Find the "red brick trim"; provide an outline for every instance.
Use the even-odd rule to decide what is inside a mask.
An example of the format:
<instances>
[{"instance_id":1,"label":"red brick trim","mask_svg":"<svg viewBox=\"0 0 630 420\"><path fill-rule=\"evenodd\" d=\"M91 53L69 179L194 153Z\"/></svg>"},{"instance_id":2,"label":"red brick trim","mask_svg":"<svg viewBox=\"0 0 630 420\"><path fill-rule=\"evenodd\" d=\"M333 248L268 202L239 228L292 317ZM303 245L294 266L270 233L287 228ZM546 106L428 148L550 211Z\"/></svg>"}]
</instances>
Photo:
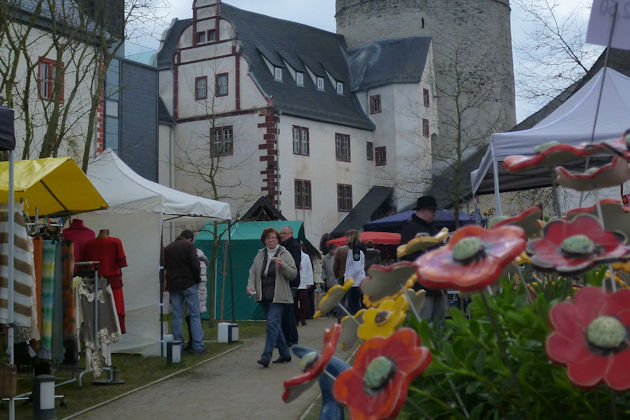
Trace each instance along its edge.
<instances>
[{"instance_id":1,"label":"red brick trim","mask_svg":"<svg viewBox=\"0 0 630 420\"><path fill-rule=\"evenodd\" d=\"M258 147L261 152L259 160L267 163L265 168L260 173L263 177L263 185L261 185L261 192L268 197L273 204L277 206L280 193L277 187L279 184L277 157L277 126L279 119L275 114L271 103L267 108L259 112L259 116L263 119L263 123L258 124L258 127L263 129L262 142Z\"/></svg>"}]
</instances>

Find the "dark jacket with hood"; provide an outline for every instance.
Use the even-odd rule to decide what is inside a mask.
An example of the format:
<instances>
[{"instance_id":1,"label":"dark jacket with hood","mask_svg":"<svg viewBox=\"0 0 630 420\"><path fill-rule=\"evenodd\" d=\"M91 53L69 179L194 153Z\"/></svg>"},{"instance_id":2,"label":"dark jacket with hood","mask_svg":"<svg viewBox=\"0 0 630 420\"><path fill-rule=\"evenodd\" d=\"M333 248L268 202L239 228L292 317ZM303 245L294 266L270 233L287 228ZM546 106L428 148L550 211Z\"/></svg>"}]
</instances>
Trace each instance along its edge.
<instances>
[{"instance_id":1,"label":"dark jacket with hood","mask_svg":"<svg viewBox=\"0 0 630 420\"><path fill-rule=\"evenodd\" d=\"M200 282L200 262L194 243L183 238L178 238L164 249L164 264L166 272L166 277L167 291L172 292L182 291Z\"/></svg>"}]
</instances>

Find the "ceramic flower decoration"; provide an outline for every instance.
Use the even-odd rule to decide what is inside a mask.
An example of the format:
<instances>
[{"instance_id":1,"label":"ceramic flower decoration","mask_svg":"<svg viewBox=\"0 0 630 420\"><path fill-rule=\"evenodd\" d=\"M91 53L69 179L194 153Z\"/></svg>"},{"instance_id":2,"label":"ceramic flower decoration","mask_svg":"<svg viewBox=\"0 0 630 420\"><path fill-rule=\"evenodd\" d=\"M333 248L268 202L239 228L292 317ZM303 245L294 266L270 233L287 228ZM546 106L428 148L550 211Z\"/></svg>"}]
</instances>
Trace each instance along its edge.
<instances>
[{"instance_id":1,"label":"ceramic flower decoration","mask_svg":"<svg viewBox=\"0 0 630 420\"><path fill-rule=\"evenodd\" d=\"M318 319L319 317L324 316L331 312L335 307L343 298L350 289L352 287L353 281L352 279L347 279L342 287L341 285L336 285L329 289L325 296L320 300L317 306L317 310L313 316L314 319Z\"/></svg>"},{"instance_id":2,"label":"ceramic flower decoration","mask_svg":"<svg viewBox=\"0 0 630 420\"><path fill-rule=\"evenodd\" d=\"M412 239L406 244L402 245L397 248L397 258L401 258L405 256L413 254L437 246L446 240L448 236L449 231L446 227L442 229L435 236L424 235L418 236Z\"/></svg>"},{"instance_id":3,"label":"ceramic flower decoration","mask_svg":"<svg viewBox=\"0 0 630 420\"><path fill-rule=\"evenodd\" d=\"M603 382L615 391L624 391L630 389L630 342L628 332L630 328L630 290L624 289L610 295L594 287L584 287L576 293L573 303L561 302L555 305L550 311L549 318L553 331L546 341L547 356L554 362L568 367L568 376L572 383L581 388L592 388Z\"/></svg>"},{"instance_id":4,"label":"ceramic flower decoration","mask_svg":"<svg viewBox=\"0 0 630 420\"><path fill-rule=\"evenodd\" d=\"M341 330L341 325L334 323L331 327L326 329L324 333L324 341L321 353L315 352L308 352L301 357L300 362L300 366L303 370L303 374L285 381L283 383L285 390L282 396L283 401L286 403L290 402L299 396L305 390L313 384L323 372L333 355L336 349Z\"/></svg>"},{"instance_id":5,"label":"ceramic flower decoration","mask_svg":"<svg viewBox=\"0 0 630 420\"><path fill-rule=\"evenodd\" d=\"M626 238L622 233L603 230L600 223L595 217L583 214L568 222L561 220L555 220L547 224L544 229L544 238L530 241L527 246L527 252L531 257L531 264L541 270L555 271L564 274L576 274L587 270L597 264L619 261L626 258L629 251L625 246Z\"/></svg>"},{"instance_id":6,"label":"ceramic flower decoration","mask_svg":"<svg viewBox=\"0 0 630 420\"><path fill-rule=\"evenodd\" d=\"M415 269L412 263L407 261L402 261L389 266L373 265L368 270L368 276L362 280L360 288L364 296L364 303L368 306L376 306L381 300L397 296L405 287L412 287L407 285L410 279L415 273Z\"/></svg>"},{"instance_id":7,"label":"ceramic flower decoration","mask_svg":"<svg viewBox=\"0 0 630 420\"><path fill-rule=\"evenodd\" d=\"M358 338L357 332L360 325L364 322L363 317L366 310L361 308L354 316L347 315L341 319L340 324L342 327L341 334L339 340L341 350L350 349L357 342Z\"/></svg>"},{"instance_id":8,"label":"ceramic flower decoration","mask_svg":"<svg viewBox=\"0 0 630 420\"><path fill-rule=\"evenodd\" d=\"M539 146L535 149L536 153L533 157L517 155L508 156L504 161L504 165L505 169L512 173L540 167L553 167L561 163L592 155L593 152L584 147L580 146L576 147L568 144L560 144L556 142L551 142Z\"/></svg>"},{"instance_id":9,"label":"ceramic flower decoration","mask_svg":"<svg viewBox=\"0 0 630 420\"><path fill-rule=\"evenodd\" d=\"M510 225L497 227L488 230L476 225L468 225L456 231L447 245L422 255L413 263L416 267L419 282L426 287L437 289L453 288L466 291L480 289L494 282L505 266L511 263L526 247L526 235L522 228Z\"/></svg>"},{"instance_id":10,"label":"ceramic flower decoration","mask_svg":"<svg viewBox=\"0 0 630 420\"><path fill-rule=\"evenodd\" d=\"M389 299L385 301L376 308L367 309L363 316L364 323L358 329L357 333L359 337L364 340L374 337L388 337L401 326L406 316L406 311L409 306L409 302L405 296L400 295L395 299Z\"/></svg>"},{"instance_id":11,"label":"ceramic flower decoration","mask_svg":"<svg viewBox=\"0 0 630 420\"><path fill-rule=\"evenodd\" d=\"M583 173L578 173L568 170L561 166L555 168L557 175L556 182L560 185L579 191L585 191L610 187L620 185L630 178L630 168L626 160L616 156L611 162L598 168L594 167L590 168Z\"/></svg>"},{"instance_id":12,"label":"ceramic flower decoration","mask_svg":"<svg viewBox=\"0 0 630 420\"><path fill-rule=\"evenodd\" d=\"M431 362L431 354L428 348L421 346L420 338L414 330L405 327L387 338L375 337L365 342L359 349L356 355L353 367L342 372L335 382L333 390L336 399L349 408L352 419L391 419L396 417L406 399L408 387L411 381L425 370Z\"/></svg>"},{"instance_id":13,"label":"ceramic flower decoration","mask_svg":"<svg viewBox=\"0 0 630 420\"><path fill-rule=\"evenodd\" d=\"M494 218L488 221L488 228L491 228L508 225L515 225L523 228L528 238L539 237L541 234L543 222L542 221L542 210L538 207L534 206L515 216L500 219Z\"/></svg>"},{"instance_id":14,"label":"ceramic flower decoration","mask_svg":"<svg viewBox=\"0 0 630 420\"><path fill-rule=\"evenodd\" d=\"M412 305L415 309L416 313L420 313L425 302L426 294L425 290L414 291L413 289L407 289L403 292L409 302L410 308Z\"/></svg>"},{"instance_id":15,"label":"ceramic flower decoration","mask_svg":"<svg viewBox=\"0 0 630 420\"><path fill-rule=\"evenodd\" d=\"M612 140L608 140L593 144L586 147L597 152L603 150L612 152L622 157L626 160L630 160L630 151L628 146L630 145L630 129L624 132L620 137Z\"/></svg>"},{"instance_id":16,"label":"ceramic flower decoration","mask_svg":"<svg viewBox=\"0 0 630 420\"><path fill-rule=\"evenodd\" d=\"M619 200L609 199L604 199L599 202L601 210L605 230L610 231L618 231L624 233L628 239L630 236L630 208L624 206ZM573 209L567 212L567 220L573 220L581 214L590 214L597 217L597 206L595 205L589 207Z\"/></svg>"}]
</instances>

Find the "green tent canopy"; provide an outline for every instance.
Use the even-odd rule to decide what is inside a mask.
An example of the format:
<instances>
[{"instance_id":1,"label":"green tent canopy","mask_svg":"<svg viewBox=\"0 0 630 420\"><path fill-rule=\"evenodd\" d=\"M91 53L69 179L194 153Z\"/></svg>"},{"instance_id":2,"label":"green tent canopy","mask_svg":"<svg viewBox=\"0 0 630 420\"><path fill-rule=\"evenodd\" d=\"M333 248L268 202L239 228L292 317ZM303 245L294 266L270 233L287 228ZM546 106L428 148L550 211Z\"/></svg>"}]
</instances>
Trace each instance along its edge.
<instances>
[{"instance_id":1,"label":"green tent canopy","mask_svg":"<svg viewBox=\"0 0 630 420\"><path fill-rule=\"evenodd\" d=\"M234 296L234 320L264 320L264 314L253 296L249 298L246 293L247 282L250 268L257 251L264 246L260 239L264 228L272 227L278 230L287 225L292 227L295 236L302 242L306 243L302 221L240 221L231 225L232 273ZM228 253L228 225L224 223L216 223L216 234L219 239L217 249L216 280L215 289L215 316L217 320L232 320L232 301L230 279L230 265ZM207 222L201 231L196 235L195 244L211 260L215 234L215 222Z\"/></svg>"}]
</instances>

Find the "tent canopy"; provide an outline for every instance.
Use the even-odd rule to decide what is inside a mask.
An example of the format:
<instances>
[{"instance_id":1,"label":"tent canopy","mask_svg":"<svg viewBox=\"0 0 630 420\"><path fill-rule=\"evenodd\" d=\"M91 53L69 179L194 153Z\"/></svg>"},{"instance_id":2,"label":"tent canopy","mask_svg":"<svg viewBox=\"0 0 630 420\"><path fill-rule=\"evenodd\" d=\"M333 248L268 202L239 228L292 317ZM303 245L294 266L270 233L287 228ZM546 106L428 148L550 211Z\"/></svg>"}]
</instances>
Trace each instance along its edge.
<instances>
[{"instance_id":1,"label":"tent canopy","mask_svg":"<svg viewBox=\"0 0 630 420\"><path fill-rule=\"evenodd\" d=\"M253 297L248 297L245 292L250 269L257 251L264 247L261 238L263 230L268 227L272 227L279 231L285 225L291 226L295 237L303 242L306 240L302 221L295 221L281 220L279 221L241 221L231 225L230 234L231 238L234 300L234 312L235 320L257 320L264 319L264 314ZM217 320L232 320L232 300L230 280L230 270L227 249L228 236L227 231L227 224L219 223L217 227L217 234L220 238L217 251L217 259L215 293L215 314ZM213 251L214 235L214 223L209 221L195 239L195 244L210 259Z\"/></svg>"},{"instance_id":2,"label":"tent canopy","mask_svg":"<svg viewBox=\"0 0 630 420\"><path fill-rule=\"evenodd\" d=\"M182 192L145 179L136 173L119 158L109 147L106 151L91 160L88 167L88 176L92 182L107 200L112 211L121 213L132 212L147 212L178 216L189 216L206 217L225 220L231 220L230 204Z\"/></svg>"},{"instance_id":3,"label":"tent canopy","mask_svg":"<svg viewBox=\"0 0 630 420\"><path fill-rule=\"evenodd\" d=\"M548 169L544 168L512 175L503 169L502 164L506 157L512 155L534 156L536 146L552 141L574 145L591 141L596 111L600 90L603 86L601 101L594 133L594 141L613 139L619 137L630 125L627 118L630 113L630 78L610 68L604 67L581 88L550 114L533 127L526 130L493 134L490 143L479 167L471 173L472 190L483 195L494 191L493 175L488 173L496 160L499 168L500 191L512 191L551 185L551 175ZM582 171L584 166L581 162Z\"/></svg>"},{"instance_id":4,"label":"tent canopy","mask_svg":"<svg viewBox=\"0 0 630 420\"><path fill-rule=\"evenodd\" d=\"M372 231L365 231L360 233L360 241L363 242L372 241L376 245L396 245L400 244L400 239L401 237L399 233L386 232ZM327 245L333 244L338 246L342 246L346 244L346 236L327 241Z\"/></svg>"},{"instance_id":5,"label":"tent canopy","mask_svg":"<svg viewBox=\"0 0 630 420\"><path fill-rule=\"evenodd\" d=\"M88 178L70 157L50 158L15 161L14 168L15 201L24 200L24 211L29 216L35 216L36 207L39 215L66 215L99 210L107 208L107 203ZM9 179L8 162L0 162L0 202L8 202Z\"/></svg>"},{"instance_id":6,"label":"tent canopy","mask_svg":"<svg viewBox=\"0 0 630 420\"><path fill-rule=\"evenodd\" d=\"M408 210L387 217L371 221L363 226L364 230L368 231L389 232L400 232L402 226L407 220L411 220L412 215L415 213L415 210ZM437 209L435 217L433 221L433 224L440 229L446 226L450 230L454 230L454 214L452 210L442 209ZM474 218L468 214L460 211L460 225L474 224L475 222Z\"/></svg>"},{"instance_id":7,"label":"tent canopy","mask_svg":"<svg viewBox=\"0 0 630 420\"><path fill-rule=\"evenodd\" d=\"M140 353L144 355L160 355L161 324L160 320L160 305L162 293L160 289L159 271L164 215L205 217L220 220L230 220L230 209L228 204L184 193L147 180L137 174L109 150L91 160L88 167L88 177L111 206L108 210L89 213L81 216L87 226L94 230L109 229L110 236L116 237L121 240L127 259L128 266L122 269L124 284L123 288L126 315L125 320L127 331L113 347L113 352Z\"/></svg>"}]
</instances>

